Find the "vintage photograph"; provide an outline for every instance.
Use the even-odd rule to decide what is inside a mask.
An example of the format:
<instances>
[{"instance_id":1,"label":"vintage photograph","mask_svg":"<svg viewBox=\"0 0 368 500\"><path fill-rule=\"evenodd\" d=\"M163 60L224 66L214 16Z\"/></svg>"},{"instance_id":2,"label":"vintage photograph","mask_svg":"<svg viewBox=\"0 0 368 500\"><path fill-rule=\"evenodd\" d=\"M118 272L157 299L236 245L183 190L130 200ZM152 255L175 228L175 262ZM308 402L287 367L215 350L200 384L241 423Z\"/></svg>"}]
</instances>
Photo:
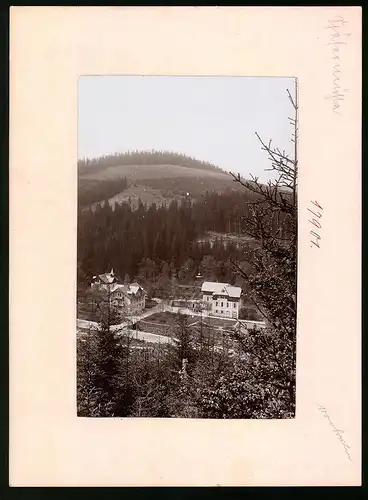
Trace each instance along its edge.
<instances>
[{"instance_id":1,"label":"vintage photograph","mask_svg":"<svg viewBox=\"0 0 368 500\"><path fill-rule=\"evenodd\" d=\"M77 415L81 417L194 418L217 419L289 419L295 417L296 375L298 95L297 80L291 77L81 76L78 82L78 200L76 357L77 385Z\"/></svg>"}]
</instances>

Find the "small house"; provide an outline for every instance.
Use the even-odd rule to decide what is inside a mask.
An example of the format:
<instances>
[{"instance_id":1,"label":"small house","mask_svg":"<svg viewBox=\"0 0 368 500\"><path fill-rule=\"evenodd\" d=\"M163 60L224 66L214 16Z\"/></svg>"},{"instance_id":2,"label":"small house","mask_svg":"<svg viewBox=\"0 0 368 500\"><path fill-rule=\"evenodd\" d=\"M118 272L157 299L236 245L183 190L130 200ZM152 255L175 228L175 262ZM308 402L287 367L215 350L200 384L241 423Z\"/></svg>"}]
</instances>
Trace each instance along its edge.
<instances>
[{"instance_id":1,"label":"small house","mask_svg":"<svg viewBox=\"0 0 368 500\"><path fill-rule=\"evenodd\" d=\"M91 285L92 289L101 292L106 296L107 295L111 304L124 314L130 315L141 313L145 308L146 291L136 282L129 284L123 284L119 283L119 280L112 269L110 273L106 273L96 276L94 276Z\"/></svg>"}]
</instances>

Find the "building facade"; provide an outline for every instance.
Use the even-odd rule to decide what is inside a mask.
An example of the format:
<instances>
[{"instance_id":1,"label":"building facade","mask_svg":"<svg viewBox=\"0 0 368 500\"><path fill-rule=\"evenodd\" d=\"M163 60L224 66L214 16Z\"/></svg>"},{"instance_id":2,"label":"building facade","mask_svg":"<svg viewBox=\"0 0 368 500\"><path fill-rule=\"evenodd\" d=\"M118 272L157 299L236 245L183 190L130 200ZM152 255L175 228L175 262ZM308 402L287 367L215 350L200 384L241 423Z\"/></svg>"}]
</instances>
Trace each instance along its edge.
<instances>
[{"instance_id":1,"label":"building facade","mask_svg":"<svg viewBox=\"0 0 368 500\"><path fill-rule=\"evenodd\" d=\"M209 282L204 282L201 287L202 295L202 299L205 307L211 315L235 319L238 319L242 301L242 291L240 287L233 286L227 283Z\"/></svg>"},{"instance_id":2,"label":"building facade","mask_svg":"<svg viewBox=\"0 0 368 500\"><path fill-rule=\"evenodd\" d=\"M110 271L112 272L94 276L91 285L92 289L97 291L108 297L110 304L116 308L120 312L127 315L135 315L141 313L145 308L146 291L136 282L129 284L120 284L118 279L113 270Z\"/></svg>"}]
</instances>

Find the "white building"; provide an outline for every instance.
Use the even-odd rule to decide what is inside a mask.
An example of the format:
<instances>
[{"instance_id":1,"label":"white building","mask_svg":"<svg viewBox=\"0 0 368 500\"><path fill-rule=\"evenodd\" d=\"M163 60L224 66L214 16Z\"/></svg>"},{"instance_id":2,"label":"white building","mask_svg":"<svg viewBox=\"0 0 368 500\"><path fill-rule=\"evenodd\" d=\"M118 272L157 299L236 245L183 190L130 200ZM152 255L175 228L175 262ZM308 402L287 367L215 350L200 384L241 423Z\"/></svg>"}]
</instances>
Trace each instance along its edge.
<instances>
[{"instance_id":1,"label":"white building","mask_svg":"<svg viewBox=\"0 0 368 500\"><path fill-rule=\"evenodd\" d=\"M106 273L93 277L93 281L91 287L95 290L109 295L110 301L111 304L124 313L129 315L141 312L145 307L145 302L146 292L138 283L126 284L120 284L112 269L110 273Z\"/></svg>"},{"instance_id":2,"label":"white building","mask_svg":"<svg viewBox=\"0 0 368 500\"><path fill-rule=\"evenodd\" d=\"M212 315L222 317L238 319L239 313L241 306L241 300L242 291L240 287L233 286L227 283L209 282L203 282L201 289L203 296L203 301L206 307Z\"/></svg>"},{"instance_id":3,"label":"white building","mask_svg":"<svg viewBox=\"0 0 368 500\"><path fill-rule=\"evenodd\" d=\"M234 329L242 333L246 333L253 330L260 330L266 328L266 324L264 321L244 320L238 320L236 324L234 325Z\"/></svg>"}]
</instances>

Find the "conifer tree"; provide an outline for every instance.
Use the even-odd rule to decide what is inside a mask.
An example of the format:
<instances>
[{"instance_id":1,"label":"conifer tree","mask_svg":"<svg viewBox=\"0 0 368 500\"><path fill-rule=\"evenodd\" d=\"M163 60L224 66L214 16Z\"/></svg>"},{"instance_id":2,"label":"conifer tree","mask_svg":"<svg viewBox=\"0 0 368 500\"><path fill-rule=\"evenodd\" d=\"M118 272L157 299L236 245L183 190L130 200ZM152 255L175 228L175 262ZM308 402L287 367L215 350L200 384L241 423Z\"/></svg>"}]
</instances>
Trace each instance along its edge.
<instances>
[{"instance_id":1,"label":"conifer tree","mask_svg":"<svg viewBox=\"0 0 368 500\"><path fill-rule=\"evenodd\" d=\"M251 257L251 262L256 271L251 275L242 269L236 262L232 262L234 268L245 280L253 302L266 321L267 328L250 334L235 333L235 337L243 351L252 355L254 368L253 372L255 384L262 384L274 397L274 412L281 411L283 416L293 416L295 409L296 298L297 274L297 163L298 111L296 86L295 98L287 91L295 116L289 119L293 127L292 141L294 145L294 157L290 158L286 152L272 146L272 142L265 143L257 133L262 149L269 155L270 169L277 174L275 180L271 180L265 187L254 176L251 182L244 182L239 175L233 178L257 196L256 201L249 203L250 215L243 217L247 232L258 244Z\"/></svg>"}]
</instances>

